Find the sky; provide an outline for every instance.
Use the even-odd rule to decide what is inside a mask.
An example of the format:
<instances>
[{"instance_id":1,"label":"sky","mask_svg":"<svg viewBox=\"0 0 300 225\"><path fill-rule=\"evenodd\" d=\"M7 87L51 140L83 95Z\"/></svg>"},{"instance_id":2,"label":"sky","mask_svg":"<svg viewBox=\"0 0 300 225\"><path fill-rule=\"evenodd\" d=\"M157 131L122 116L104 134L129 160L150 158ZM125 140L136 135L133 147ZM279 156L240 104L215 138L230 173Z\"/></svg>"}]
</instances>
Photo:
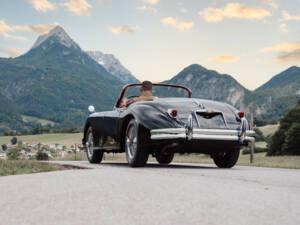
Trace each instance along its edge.
<instances>
[{"instance_id":1,"label":"sky","mask_svg":"<svg viewBox=\"0 0 300 225\"><path fill-rule=\"evenodd\" d=\"M237 81L250 90L254 90L267 81L273 76L294 65L300 66L300 0L164 0L0 0L0 57L16 57L27 52L31 48L38 36L46 33L56 25L61 25L79 46L85 50L97 50L115 55L127 69L131 71L139 80L149 80L156 82L170 79L186 67L195 63L223 74L228 74L234 77Z\"/></svg>"}]
</instances>

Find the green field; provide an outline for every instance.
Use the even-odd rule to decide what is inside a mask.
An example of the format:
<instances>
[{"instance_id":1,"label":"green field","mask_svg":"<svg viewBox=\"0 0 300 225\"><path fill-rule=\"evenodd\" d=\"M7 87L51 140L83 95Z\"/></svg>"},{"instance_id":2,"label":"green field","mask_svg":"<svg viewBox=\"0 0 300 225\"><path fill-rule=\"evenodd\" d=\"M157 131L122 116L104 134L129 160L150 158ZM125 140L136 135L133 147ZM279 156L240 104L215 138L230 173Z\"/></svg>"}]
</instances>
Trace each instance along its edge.
<instances>
[{"instance_id":1,"label":"green field","mask_svg":"<svg viewBox=\"0 0 300 225\"><path fill-rule=\"evenodd\" d=\"M264 136L272 135L276 132L279 127L279 124L275 124L277 125L268 125L261 127L256 127L262 132Z\"/></svg>"},{"instance_id":2,"label":"green field","mask_svg":"<svg viewBox=\"0 0 300 225\"><path fill-rule=\"evenodd\" d=\"M84 134L80 133L73 133L69 134L65 133L57 133L55 134L51 134L33 135L17 136L18 140L18 141L22 141L30 143L37 142L37 143L50 144L60 144L64 145L68 147L75 144L81 144L81 140ZM0 136L0 145L9 143L12 138L12 136Z\"/></svg>"},{"instance_id":3,"label":"green field","mask_svg":"<svg viewBox=\"0 0 300 225\"><path fill-rule=\"evenodd\" d=\"M22 115L22 120L25 122L35 122L39 123L43 126L50 124L51 125L55 125L56 123L52 121L44 119L42 119L35 117L30 116Z\"/></svg>"}]
</instances>

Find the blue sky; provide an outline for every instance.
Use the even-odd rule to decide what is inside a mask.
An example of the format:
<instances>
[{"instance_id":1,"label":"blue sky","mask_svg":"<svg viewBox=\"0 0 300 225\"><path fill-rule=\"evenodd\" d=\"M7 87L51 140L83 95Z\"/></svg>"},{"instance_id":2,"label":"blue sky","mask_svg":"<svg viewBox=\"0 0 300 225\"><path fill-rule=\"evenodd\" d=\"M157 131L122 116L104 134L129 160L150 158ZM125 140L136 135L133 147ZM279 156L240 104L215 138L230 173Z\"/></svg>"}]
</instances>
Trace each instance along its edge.
<instances>
[{"instance_id":1,"label":"blue sky","mask_svg":"<svg viewBox=\"0 0 300 225\"><path fill-rule=\"evenodd\" d=\"M16 56L29 50L39 35L45 33L56 24L60 24L77 43L85 50L99 50L105 53L112 53L140 80L162 81L169 79L190 64L196 63L219 72L230 74L247 88L253 90L268 80L274 75L293 65L300 65L300 0L246 0L242 1L234 0L213 0L209 1L199 0L2 0L0 10L0 57Z\"/></svg>"}]
</instances>

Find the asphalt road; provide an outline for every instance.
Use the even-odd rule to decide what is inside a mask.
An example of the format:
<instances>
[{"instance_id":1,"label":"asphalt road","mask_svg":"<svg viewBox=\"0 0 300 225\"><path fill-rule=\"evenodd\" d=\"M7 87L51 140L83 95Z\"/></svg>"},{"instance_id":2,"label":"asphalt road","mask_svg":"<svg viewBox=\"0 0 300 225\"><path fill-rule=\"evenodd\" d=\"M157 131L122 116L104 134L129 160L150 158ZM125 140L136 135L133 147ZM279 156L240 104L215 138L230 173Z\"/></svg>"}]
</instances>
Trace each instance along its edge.
<instances>
[{"instance_id":1,"label":"asphalt road","mask_svg":"<svg viewBox=\"0 0 300 225\"><path fill-rule=\"evenodd\" d=\"M8 176L0 178L0 225L7 225L14 224L18 225L69 224L79 224L90 225L94 224L131 225L179 224L230 225L261 225L265 224L276 225L293 225L300 224L300 170L241 167L236 167L232 169L219 169L211 165L181 164L175 164L165 167L155 164L151 164L144 168L130 168L124 163L105 163L101 165L90 165L86 162L62 162L75 165L92 168L92 169L71 170L25 175Z\"/></svg>"}]
</instances>

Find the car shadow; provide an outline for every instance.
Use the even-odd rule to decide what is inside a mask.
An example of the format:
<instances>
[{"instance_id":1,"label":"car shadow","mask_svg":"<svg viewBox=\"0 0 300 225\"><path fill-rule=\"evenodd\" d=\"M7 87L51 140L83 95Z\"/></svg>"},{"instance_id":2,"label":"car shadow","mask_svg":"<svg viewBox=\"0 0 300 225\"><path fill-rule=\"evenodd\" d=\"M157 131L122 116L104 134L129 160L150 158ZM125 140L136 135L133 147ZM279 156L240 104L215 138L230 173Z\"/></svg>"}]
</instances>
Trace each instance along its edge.
<instances>
[{"instance_id":1,"label":"car shadow","mask_svg":"<svg viewBox=\"0 0 300 225\"><path fill-rule=\"evenodd\" d=\"M157 163L149 163L144 166L146 167L138 167L141 168L151 168L168 169L219 169L218 167L214 167L209 165L208 166L200 165L190 165L186 164L174 163L167 165L161 165ZM100 164L105 165L121 167L131 167L127 164L129 163L121 162L103 162Z\"/></svg>"}]
</instances>

